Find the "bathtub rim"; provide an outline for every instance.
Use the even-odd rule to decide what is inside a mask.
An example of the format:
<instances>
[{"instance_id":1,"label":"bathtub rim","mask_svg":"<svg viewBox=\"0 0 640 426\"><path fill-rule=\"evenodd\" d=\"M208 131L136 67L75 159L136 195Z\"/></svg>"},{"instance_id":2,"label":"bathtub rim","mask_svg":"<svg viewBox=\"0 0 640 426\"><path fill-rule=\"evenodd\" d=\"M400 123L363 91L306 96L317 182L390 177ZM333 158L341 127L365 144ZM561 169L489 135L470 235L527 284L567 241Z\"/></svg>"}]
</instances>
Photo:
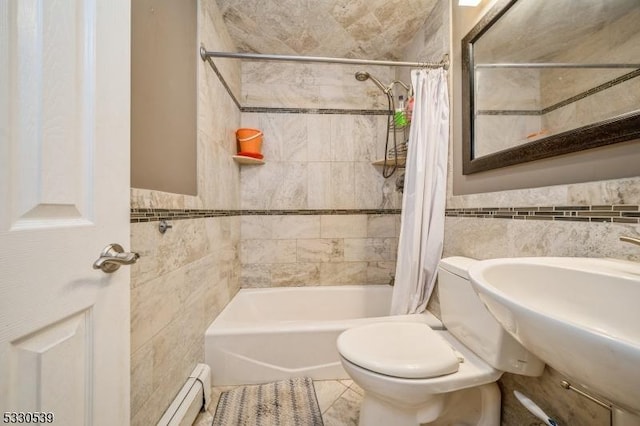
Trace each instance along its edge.
<instances>
[{"instance_id":1,"label":"bathtub rim","mask_svg":"<svg viewBox=\"0 0 640 426\"><path fill-rule=\"evenodd\" d=\"M416 314L390 315L320 320L322 319L306 320L264 320L256 324L255 320L227 319L228 312L233 309L232 303L237 296L244 297L254 294L262 294L285 293L296 291L301 291L307 293L330 290L335 292L342 291L390 291L393 287L389 285L379 284L361 285L308 286L267 287L263 288L243 288L239 290L214 320L210 323L205 332L205 336L219 336L235 334L270 333L305 331L330 331L344 328L346 324L350 327L366 324L370 322L395 321L422 322L427 324L434 329L445 329L440 319L428 310Z\"/></svg>"}]
</instances>

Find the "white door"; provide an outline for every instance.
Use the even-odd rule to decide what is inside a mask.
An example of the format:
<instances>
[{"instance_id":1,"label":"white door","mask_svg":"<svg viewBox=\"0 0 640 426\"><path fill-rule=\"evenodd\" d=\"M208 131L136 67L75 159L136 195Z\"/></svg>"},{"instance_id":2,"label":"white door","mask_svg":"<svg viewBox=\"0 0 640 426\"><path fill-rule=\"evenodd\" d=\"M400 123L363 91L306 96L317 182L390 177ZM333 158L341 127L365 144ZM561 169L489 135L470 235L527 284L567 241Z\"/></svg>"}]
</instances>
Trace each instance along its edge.
<instances>
[{"instance_id":1,"label":"white door","mask_svg":"<svg viewBox=\"0 0 640 426\"><path fill-rule=\"evenodd\" d=\"M107 243L118 243L129 247L129 121L130 5L128 0L0 0L0 417L0 423L47 423L53 415L55 425L127 425L129 421L129 268L125 266L110 275L91 267Z\"/></svg>"}]
</instances>

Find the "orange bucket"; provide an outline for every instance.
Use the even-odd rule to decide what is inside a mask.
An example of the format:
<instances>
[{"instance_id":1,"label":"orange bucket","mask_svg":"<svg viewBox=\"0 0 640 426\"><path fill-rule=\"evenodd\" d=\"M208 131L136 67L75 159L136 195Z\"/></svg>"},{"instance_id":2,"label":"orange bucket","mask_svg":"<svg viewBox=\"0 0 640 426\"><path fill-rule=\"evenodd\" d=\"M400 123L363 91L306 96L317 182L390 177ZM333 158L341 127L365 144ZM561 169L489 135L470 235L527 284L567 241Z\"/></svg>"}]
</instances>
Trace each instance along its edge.
<instances>
[{"instance_id":1,"label":"orange bucket","mask_svg":"<svg viewBox=\"0 0 640 426\"><path fill-rule=\"evenodd\" d=\"M239 145L239 152L243 152L259 154L261 153L261 148L263 140L263 135L261 131L256 134L245 138L237 138Z\"/></svg>"},{"instance_id":2,"label":"orange bucket","mask_svg":"<svg viewBox=\"0 0 640 426\"><path fill-rule=\"evenodd\" d=\"M238 128L236 132L236 137L238 140L242 139L246 139L259 134L262 134L261 130L250 128Z\"/></svg>"}]
</instances>

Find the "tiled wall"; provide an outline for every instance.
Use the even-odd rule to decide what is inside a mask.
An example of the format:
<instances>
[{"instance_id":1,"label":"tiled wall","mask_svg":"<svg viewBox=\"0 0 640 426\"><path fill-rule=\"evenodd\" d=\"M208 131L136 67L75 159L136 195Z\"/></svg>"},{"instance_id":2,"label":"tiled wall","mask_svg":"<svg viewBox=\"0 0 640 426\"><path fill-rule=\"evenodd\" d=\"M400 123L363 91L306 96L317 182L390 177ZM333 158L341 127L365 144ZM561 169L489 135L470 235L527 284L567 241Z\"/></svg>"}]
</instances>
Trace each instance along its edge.
<instances>
[{"instance_id":1,"label":"tiled wall","mask_svg":"<svg viewBox=\"0 0 640 426\"><path fill-rule=\"evenodd\" d=\"M541 75L543 102L544 106L552 105L558 102L602 85L607 88L578 100L545 115L543 124L554 131L562 131L568 129L568 125L575 127L611 118L636 109L640 98L640 78L632 67L627 69L573 70L562 69L546 70ZM577 40L573 49L564 49L556 57L556 62L609 63L625 63L632 58L637 58L640 53L640 31L635 23L640 19L640 10L633 8L623 15ZM626 74L635 75L635 77L615 85L615 78Z\"/></svg>"},{"instance_id":2,"label":"tiled wall","mask_svg":"<svg viewBox=\"0 0 640 426\"><path fill-rule=\"evenodd\" d=\"M458 197L450 195L448 205L457 208L467 207L466 213L446 217L444 256L461 255L479 259L524 256L572 256L621 258L640 261L640 250L634 245L619 242L619 235L640 236L640 225L638 221L640 198L640 178L628 179L493 193L480 194ZM539 404L544 410L563 424L578 424L588 426L609 426L609 412L587 400L561 388L559 383L563 379L559 373L547 367L542 377L536 378L505 374L500 381L503 398L502 425L531 424L535 420L513 397L512 390L521 390ZM510 218L506 217L524 210L520 206L530 206L524 211L531 215ZM570 210L575 216L563 216ZM560 210L553 210L553 205L560 206ZM535 217L535 212L547 214ZM491 207L483 212L476 209ZM551 214L561 214L555 218Z\"/></svg>"},{"instance_id":3,"label":"tiled wall","mask_svg":"<svg viewBox=\"0 0 640 426\"><path fill-rule=\"evenodd\" d=\"M359 82L353 77L357 71L367 71L387 85L392 80L394 69L383 66L365 66L317 63L257 62L245 61L242 65L242 94L239 100L243 107L292 108L354 109L359 110L368 109L379 110L387 108L387 98L371 81Z\"/></svg>"},{"instance_id":4,"label":"tiled wall","mask_svg":"<svg viewBox=\"0 0 640 426\"><path fill-rule=\"evenodd\" d=\"M541 109L540 92L540 74L539 70L505 69L480 69L476 71L477 84L478 113L474 121L475 138L483 143L477 144L474 153L478 157L486 155L521 144L529 142L541 129L541 115L534 113L528 115L508 113L513 110L531 110L536 111Z\"/></svg>"},{"instance_id":5,"label":"tiled wall","mask_svg":"<svg viewBox=\"0 0 640 426\"><path fill-rule=\"evenodd\" d=\"M241 286L248 287L365 284L388 284L395 268L399 220L397 214L370 214L314 215L271 215L243 216L241 220L242 247L240 256L242 263Z\"/></svg>"},{"instance_id":6,"label":"tiled wall","mask_svg":"<svg viewBox=\"0 0 640 426\"><path fill-rule=\"evenodd\" d=\"M263 214L243 216L241 234L242 287L252 287L388 283L390 276L395 270L395 254L398 234L397 211L401 205L401 194L395 190L395 178L383 179L381 167L370 164L384 156L387 117L384 113L386 98L371 81L359 82L353 77L357 70L367 70L387 84L394 79L388 67L357 67L320 64L256 64L243 62L242 126L262 129L264 133L263 151L266 165L243 167L241 171L241 207L246 210L261 210ZM293 214L279 215L278 210L294 210ZM339 209L341 214L327 214Z\"/></svg>"},{"instance_id":7,"label":"tiled wall","mask_svg":"<svg viewBox=\"0 0 640 426\"><path fill-rule=\"evenodd\" d=\"M398 208L401 203L401 197L395 190L395 180L385 180L381 173L381 168L370 163L383 156L384 150L387 115L244 113L242 113L242 126L260 128L265 132L263 150L266 164L262 166L243 167L241 174L241 204L243 209L367 209Z\"/></svg>"},{"instance_id":8,"label":"tiled wall","mask_svg":"<svg viewBox=\"0 0 640 426\"><path fill-rule=\"evenodd\" d=\"M131 425L142 426L156 424L186 380L196 364L204 360L204 331L239 288L239 258L240 220L238 216L201 215L188 219L170 214L187 209L189 214L204 209L239 209L239 167L230 158L235 152L234 132L240 122L240 112L225 88L207 63L199 62L198 74L199 84L197 148L198 154L198 196L187 196L132 188L131 203L132 209L147 209L136 215L131 226L131 249L142 255L131 271ZM209 50L235 50L226 31L215 2L203 1L199 2L199 38ZM221 60L217 65L231 89L240 93L239 64ZM166 213L173 227L163 234L158 231L158 221L150 221L151 209L175 209Z\"/></svg>"},{"instance_id":9,"label":"tiled wall","mask_svg":"<svg viewBox=\"0 0 640 426\"><path fill-rule=\"evenodd\" d=\"M204 331L238 289L238 259L239 221L238 217L192 219L171 221L173 227L163 235L158 230L158 222L132 223L131 248L140 253L141 258L132 272L131 305L132 318L131 331L131 384L132 425L144 425L155 424L184 383L196 364L204 360Z\"/></svg>"}]
</instances>

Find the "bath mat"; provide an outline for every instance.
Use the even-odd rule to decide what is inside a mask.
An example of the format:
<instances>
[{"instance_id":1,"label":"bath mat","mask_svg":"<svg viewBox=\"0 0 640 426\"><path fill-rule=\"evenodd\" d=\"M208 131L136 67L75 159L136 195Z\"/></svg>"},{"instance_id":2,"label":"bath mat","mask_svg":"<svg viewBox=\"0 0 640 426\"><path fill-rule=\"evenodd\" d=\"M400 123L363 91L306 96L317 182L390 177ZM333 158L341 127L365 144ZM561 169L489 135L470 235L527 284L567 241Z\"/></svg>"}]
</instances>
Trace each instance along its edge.
<instances>
[{"instance_id":1,"label":"bath mat","mask_svg":"<svg viewBox=\"0 0 640 426\"><path fill-rule=\"evenodd\" d=\"M220 396L212 426L323 426L323 423L312 380L305 377L303 378L294 378L266 384L245 386L224 392Z\"/></svg>"}]
</instances>

